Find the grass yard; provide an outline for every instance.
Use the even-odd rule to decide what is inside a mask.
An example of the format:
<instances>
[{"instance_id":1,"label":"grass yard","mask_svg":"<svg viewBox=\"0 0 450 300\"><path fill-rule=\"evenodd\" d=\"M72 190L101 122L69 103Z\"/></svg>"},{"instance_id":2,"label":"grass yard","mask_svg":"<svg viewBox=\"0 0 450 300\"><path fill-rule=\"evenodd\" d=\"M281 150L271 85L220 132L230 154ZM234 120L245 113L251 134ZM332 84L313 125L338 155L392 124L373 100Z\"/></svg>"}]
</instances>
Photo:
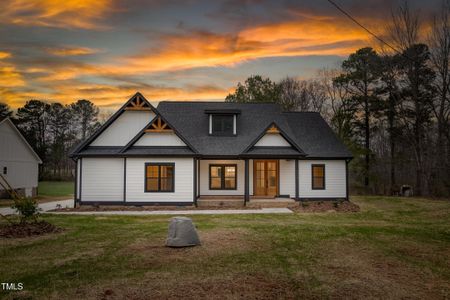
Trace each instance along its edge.
<instances>
[{"instance_id":1,"label":"grass yard","mask_svg":"<svg viewBox=\"0 0 450 300\"><path fill-rule=\"evenodd\" d=\"M24 290L20 292L0 292L0 298L67 299L107 299L202 298L217 299L254 298L262 299L291 298L350 298L354 299L377 298L389 299L408 298L442 299L450 297L450 201L377 197L353 197L353 201L362 207L361 213L327 213L280 215L236 215L192 216L204 245L194 248L174 249L164 248L169 216L132 217L118 216L45 216L46 220L66 229L63 233L27 239L0 240L0 282L23 282Z\"/></svg>"},{"instance_id":2,"label":"grass yard","mask_svg":"<svg viewBox=\"0 0 450 300\"><path fill-rule=\"evenodd\" d=\"M66 199L70 199L73 195L74 189L74 181L40 181L38 184L38 195L36 198L37 202L42 203L46 202ZM0 199L0 207L8 207L14 204L14 201L10 199Z\"/></svg>"},{"instance_id":3,"label":"grass yard","mask_svg":"<svg viewBox=\"0 0 450 300\"><path fill-rule=\"evenodd\" d=\"M38 185L38 191L39 197L63 197L72 196L74 192L74 185L73 181L40 181Z\"/></svg>"}]
</instances>

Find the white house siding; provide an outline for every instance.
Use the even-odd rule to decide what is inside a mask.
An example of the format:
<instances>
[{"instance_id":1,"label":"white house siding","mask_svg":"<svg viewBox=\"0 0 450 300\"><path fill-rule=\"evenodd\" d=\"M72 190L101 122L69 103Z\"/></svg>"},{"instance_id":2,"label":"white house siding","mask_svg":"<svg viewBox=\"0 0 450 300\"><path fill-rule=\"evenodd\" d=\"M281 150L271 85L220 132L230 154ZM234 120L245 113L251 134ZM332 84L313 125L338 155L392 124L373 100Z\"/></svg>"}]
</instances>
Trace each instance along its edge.
<instances>
[{"instance_id":1,"label":"white house siding","mask_svg":"<svg viewBox=\"0 0 450 300\"><path fill-rule=\"evenodd\" d=\"M287 147L292 146L279 134L275 134L269 133L271 134L266 134L254 145L257 146L268 146L283 147Z\"/></svg>"},{"instance_id":2,"label":"white house siding","mask_svg":"<svg viewBox=\"0 0 450 300\"><path fill-rule=\"evenodd\" d=\"M245 191L245 160L200 160L200 196L213 195L244 195ZM237 190L209 190L209 164L237 164ZM251 176L249 180L252 180Z\"/></svg>"},{"instance_id":3,"label":"white house siding","mask_svg":"<svg viewBox=\"0 0 450 300\"><path fill-rule=\"evenodd\" d=\"M127 158L126 171L126 202L193 202L193 158ZM168 192L158 193L144 191L145 177L145 163L153 163L175 163L175 191L172 193Z\"/></svg>"},{"instance_id":4,"label":"white house siding","mask_svg":"<svg viewBox=\"0 0 450 300\"><path fill-rule=\"evenodd\" d=\"M344 160L299 160L299 198L346 198L346 164ZM311 165L314 164L325 164L325 190L312 190L312 182Z\"/></svg>"},{"instance_id":5,"label":"white house siding","mask_svg":"<svg viewBox=\"0 0 450 300\"><path fill-rule=\"evenodd\" d=\"M124 189L124 158L82 158L81 177L81 201L94 201L98 202L105 201L123 201Z\"/></svg>"},{"instance_id":6,"label":"white house siding","mask_svg":"<svg viewBox=\"0 0 450 300\"><path fill-rule=\"evenodd\" d=\"M186 146L186 144L174 133L146 133L133 145L138 146Z\"/></svg>"},{"instance_id":7,"label":"white house siding","mask_svg":"<svg viewBox=\"0 0 450 300\"><path fill-rule=\"evenodd\" d=\"M125 111L104 131L89 145L94 146L124 146L134 137L154 118L155 114L151 111Z\"/></svg>"},{"instance_id":8,"label":"white house siding","mask_svg":"<svg viewBox=\"0 0 450 300\"><path fill-rule=\"evenodd\" d=\"M10 124L9 120L5 120L0 125L0 172L14 189L19 189L24 188L27 196L31 196L32 188L36 188L38 184L38 166L39 162L37 158L30 149L26 142L22 138L14 127ZM2 174L5 166L7 169L7 174Z\"/></svg>"},{"instance_id":9,"label":"white house siding","mask_svg":"<svg viewBox=\"0 0 450 300\"><path fill-rule=\"evenodd\" d=\"M279 194L282 195L289 195L290 199L295 197L295 160L293 159L288 160L282 159L279 160L279 164L280 172L279 170L280 179Z\"/></svg>"}]
</instances>

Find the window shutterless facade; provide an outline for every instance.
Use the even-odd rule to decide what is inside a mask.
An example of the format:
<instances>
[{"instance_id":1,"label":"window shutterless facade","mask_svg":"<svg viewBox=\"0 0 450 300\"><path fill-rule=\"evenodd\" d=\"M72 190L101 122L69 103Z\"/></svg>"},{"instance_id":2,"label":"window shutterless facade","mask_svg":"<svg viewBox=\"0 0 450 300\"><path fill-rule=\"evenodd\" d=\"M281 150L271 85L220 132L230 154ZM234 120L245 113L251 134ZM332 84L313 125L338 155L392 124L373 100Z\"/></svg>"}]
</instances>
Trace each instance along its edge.
<instances>
[{"instance_id":1,"label":"window shutterless facade","mask_svg":"<svg viewBox=\"0 0 450 300\"><path fill-rule=\"evenodd\" d=\"M175 163L145 163L145 192L174 192L174 183Z\"/></svg>"},{"instance_id":2,"label":"window shutterless facade","mask_svg":"<svg viewBox=\"0 0 450 300\"><path fill-rule=\"evenodd\" d=\"M209 190L237 190L237 164L232 164L226 165L220 164L222 165L209 165Z\"/></svg>"},{"instance_id":3,"label":"window shutterless facade","mask_svg":"<svg viewBox=\"0 0 450 300\"><path fill-rule=\"evenodd\" d=\"M313 164L312 166L311 164L312 178L312 189L315 190L324 190L325 188L325 165L323 164Z\"/></svg>"}]
</instances>

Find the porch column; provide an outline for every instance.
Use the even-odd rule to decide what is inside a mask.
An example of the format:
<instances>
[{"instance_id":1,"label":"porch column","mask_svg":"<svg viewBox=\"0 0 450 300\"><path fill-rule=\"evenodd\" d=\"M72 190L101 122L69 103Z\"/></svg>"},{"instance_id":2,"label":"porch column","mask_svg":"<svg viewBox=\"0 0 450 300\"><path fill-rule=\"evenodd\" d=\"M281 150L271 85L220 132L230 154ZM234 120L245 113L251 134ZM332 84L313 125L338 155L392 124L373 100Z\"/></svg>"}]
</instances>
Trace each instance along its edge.
<instances>
[{"instance_id":1,"label":"porch column","mask_svg":"<svg viewBox=\"0 0 450 300\"><path fill-rule=\"evenodd\" d=\"M295 162L295 200L298 201L299 199L299 161L296 157Z\"/></svg>"},{"instance_id":2,"label":"porch column","mask_svg":"<svg viewBox=\"0 0 450 300\"><path fill-rule=\"evenodd\" d=\"M198 165L197 167L198 160L199 159L195 158L193 160L193 201L195 206L197 206L197 187L198 189L197 182L197 175Z\"/></svg>"},{"instance_id":3,"label":"porch column","mask_svg":"<svg viewBox=\"0 0 450 300\"><path fill-rule=\"evenodd\" d=\"M244 206L249 200L249 160L247 159L245 159L245 187L244 202Z\"/></svg>"}]
</instances>

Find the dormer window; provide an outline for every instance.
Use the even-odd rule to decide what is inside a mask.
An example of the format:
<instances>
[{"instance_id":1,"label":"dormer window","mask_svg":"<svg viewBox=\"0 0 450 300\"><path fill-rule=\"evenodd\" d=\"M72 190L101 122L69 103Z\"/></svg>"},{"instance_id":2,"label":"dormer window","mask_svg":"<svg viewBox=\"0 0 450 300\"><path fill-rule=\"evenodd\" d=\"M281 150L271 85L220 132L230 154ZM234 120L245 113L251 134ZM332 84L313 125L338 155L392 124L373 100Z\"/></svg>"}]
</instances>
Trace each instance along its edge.
<instances>
[{"instance_id":1,"label":"dormer window","mask_svg":"<svg viewBox=\"0 0 450 300\"><path fill-rule=\"evenodd\" d=\"M235 135L234 124L235 116L233 115L211 115L212 119L212 130L211 134L214 135Z\"/></svg>"},{"instance_id":2,"label":"dormer window","mask_svg":"<svg viewBox=\"0 0 450 300\"><path fill-rule=\"evenodd\" d=\"M241 112L238 110L204 110L209 116L209 134L217 136L237 136L237 115Z\"/></svg>"}]
</instances>

